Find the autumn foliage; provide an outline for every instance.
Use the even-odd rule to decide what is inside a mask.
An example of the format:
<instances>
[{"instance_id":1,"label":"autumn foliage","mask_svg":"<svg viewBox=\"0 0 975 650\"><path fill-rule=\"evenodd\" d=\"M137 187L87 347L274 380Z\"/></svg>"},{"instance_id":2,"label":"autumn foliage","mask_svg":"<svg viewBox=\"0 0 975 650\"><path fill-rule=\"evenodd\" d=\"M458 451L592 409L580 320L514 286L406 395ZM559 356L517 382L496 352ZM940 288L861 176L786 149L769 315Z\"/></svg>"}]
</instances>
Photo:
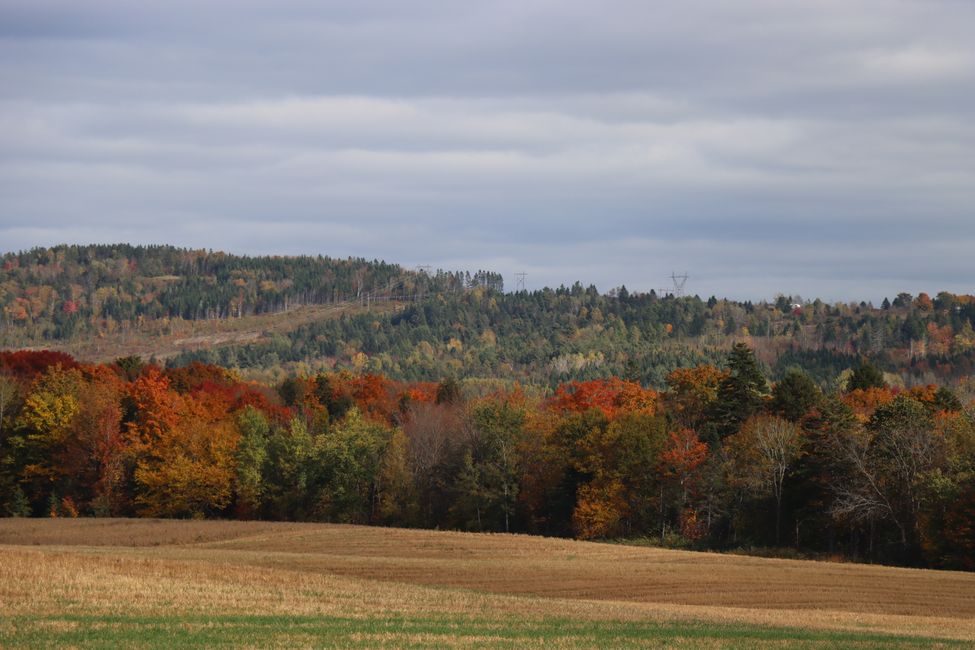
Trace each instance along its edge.
<instances>
[{"instance_id":1,"label":"autumn foliage","mask_svg":"<svg viewBox=\"0 0 975 650\"><path fill-rule=\"evenodd\" d=\"M663 394L619 377L567 383L546 394L517 385L485 388L448 378L438 383L393 381L379 374L326 373L288 378L273 387L243 380L231 370L200 363L165 369L132 357L104 365L80 364L60 352L0 352L0 507L7 516L124 516L306 520L523 532L591 538L644 537L660 543L719 548L748 543L838 552L851 557L970 569L975 527L975 418L946 387L924 386L902 389L875 385L827 394L795 372L769 389L749 349L737 346L724 369L706 365L672 371ZM763 389L741 398L750 385Z\"/></svg>"},{"instance_id":2,"label":"autumn foliage","mask_svg":"<svg viewBox=\"0 0 975 650\"><path fill-rule=\"evenodd\" d=\"M655 414L658 395L651 389L646 389L634 382L614 378L595 380L584 382L571 382L558 387L550 407L559 412L581 413L591 409L598 409L609 419L614 419L622 413L640 413L651 415Z\"/></svg>"}]
</instances>

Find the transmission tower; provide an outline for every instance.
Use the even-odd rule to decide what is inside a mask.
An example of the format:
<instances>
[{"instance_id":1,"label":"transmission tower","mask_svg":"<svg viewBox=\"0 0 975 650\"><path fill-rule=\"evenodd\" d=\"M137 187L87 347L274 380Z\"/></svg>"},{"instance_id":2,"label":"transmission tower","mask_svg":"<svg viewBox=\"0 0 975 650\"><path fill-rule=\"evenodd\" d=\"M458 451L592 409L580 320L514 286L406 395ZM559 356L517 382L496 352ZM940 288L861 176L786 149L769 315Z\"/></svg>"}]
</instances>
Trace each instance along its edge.
<instances>
[{"instance_id":1,"label":"transmission tower","mask_svg":"<svg viewBox=\"0 0 975 650\"><path fill-rule=\"evenodd\" d=\"M673 283L674 291L674 296L681 299L684 295L684 288L689 277L686 271L684 273L679 275L672 271L671 279Z\"/></svg>"},{"instance_id":2,"label":"transmission tower","mask_svg":"<svg viewBox=\"0 0 975 650\"><path fill-rule=\"evenodd\" d=\"M525 291L526 289L526 285L525 281L527 274L524 272L520 272L515 274L516 278L516 292Z\"/></svg>"}]
</instances>

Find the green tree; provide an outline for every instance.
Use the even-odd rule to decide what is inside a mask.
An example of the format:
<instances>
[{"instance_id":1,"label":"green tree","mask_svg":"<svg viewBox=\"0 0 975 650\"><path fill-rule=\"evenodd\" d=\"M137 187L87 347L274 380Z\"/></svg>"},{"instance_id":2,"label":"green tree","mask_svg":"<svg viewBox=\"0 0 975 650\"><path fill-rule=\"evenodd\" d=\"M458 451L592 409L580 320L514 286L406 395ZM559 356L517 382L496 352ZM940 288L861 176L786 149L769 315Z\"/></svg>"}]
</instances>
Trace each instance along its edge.
<instances>
[{"instance_id":1,"label":"green tree","mask_svg":"<svg viewBox=\"0 0 975 650\"><path fill-rule=\"evenodd\" d=\"M458 501L451 509L455 516L468 523L476 522L480 530L486 526L493 530L511 531L519 489L519 457L516 449L524 431L525 413L523 409L505 401L500 402L488 401L473 406L467 416L468 437L467 446L455 486Z\"/></svg>"},{"instance_id":2,"label":"green tree","mask_svg":"<svg viewBox=\"0 0 975 650\"><path fill-rule=\"evenodd\" d=\"M260 513L262 499L265 489L263 472L268 455L268 441L270 426L265 416L252 406L247 406L237 417L237 425L240 432L240 438L235 452L236 468L236 490L238 515L250 518Z\"/></svg>"},{"instance_id":3,"label":"green tree","mask_svg":"<svg viewBox=\"0 0 975 650\"><path fill-rule=\"evenodd\" d=\"M29 500L19 484L14 484L10 496L6 501L6 515L12 517L30 517L32 513L31 505Z\"/></svg>"},{"instance_id":4,"label":"green tree","mask_svg":"<svg viewBox=\"0 0 975 650\"><path fill-rule=\"evenodd\" d=\"M962 410L963 406L956 394L951 389L941 386L935 392L933 405L935 409L939 411L958 412Z\"/></svg>"},{"instance_id":5,"label":"green tree","mask_svg":"<svg viewBox=\"0 0 975 650\"><path fill-rule=\"evenodd\" d=\"M413 469L410 464L409 440L402 429L398 428L393 431L380 463L376 485L377 521L387 524L415 525L419 518L420 507Z\"/></svg>"},{"instance_id":6,"label":"green tree","mask_svg":"<svg viewBox=\"0 0 975 650\"><path fill-rule=\"evenodd\" d=\"M877 368L871 364L866 359L862 359L858 365L853 370L847 382L846 389L848 391L859 389L882 388L886 387L882 372Z\"/></svg>"},{"instance_id":7,"label":"green tree","mask_svg":"<svg viewBox=\"0 0 975 650\"><path fill-rule=\"evenodd\" d=\"M316 439L314 449L314 460L319 477L319 484L317 488L316 513L325 520L347 523L369 523L375 519L378 507L379 481L383 458L392 437L392 431L385 426L364 419L354 407L339 424L331 426L328 432Z\"/></svg>"},{"instance_id":8,"label":"green tree","mask_svg":"<svg viewBox=\"0 0 975 650\"><path fill-rule=\"evenodd\" d=\"M484 530L482 515L487 504L491 499L492 493L484 487L483 470L476 464L472 451L468 449L464 454L459 470L454 480L453 489L455 495L450 510L451 514L459 520L464 529L480 531Z\"/></svg>"},{"instance_id":9,"label":"green tree","mask_svg":"<svg viewBox=\"0 0 975 650\"><path fill-rule=\"evenodd\" d=\"M286 406L300 406L303 402L307 392L308 382L299 377L288 377L278 386L278 393L282 400Z\"/></svg>"},{"instance_id":10,"label":"green tree","mask_svg":"<svg viewBox=\"0 0 975 650\"><path fill-rule=\"evenodd\" d=\"M350 409L354 407L355 402L351 395L336 390L335 383L329 376L323 373L318 375L315 380L315 394L320 404L326 408L330 420L334 421L338 421L342 419Z\"/></svg>"},{"instance_id":11,"label":"green tree","mask_svg":"<svg viewBox=\"0 0 975 650\"><path fill-rule=\"evenodd\" d=\"M314 440L302 418L295 416L286 427L276 426L272 428L267 447L267 458L264 471L264 510L267 515L276 519L307 520L313 507L309 493L311 474L311 463Z\"/></svg>"},{"instance_id":12,"label":"green tree","mask_svg":"<svg viewBox=\"0 0 975 650\"><path fill-rule=\"evenodd\" d=\"M728 374L723 378L719 386L717 398L710 409L710 429L717 440L736 433L748 418L762 411L769 395L768 383L751 349L745 343L736 343L728 354L727 361Z\"/></svg>"},{"instance_id":13,"label":"green tree","mask_svg":"<svg viewBox=\"0 0 975 650\"><path fill-rule=\"evenodd\" d=\"M772 397L769 407L772 412L779 415L792 422L798 422L814 408L818 406L822 399L822 393L810 377L800 369L791 367L781 381L776 384L772 391Z\"/></svg>"}]
</instances>

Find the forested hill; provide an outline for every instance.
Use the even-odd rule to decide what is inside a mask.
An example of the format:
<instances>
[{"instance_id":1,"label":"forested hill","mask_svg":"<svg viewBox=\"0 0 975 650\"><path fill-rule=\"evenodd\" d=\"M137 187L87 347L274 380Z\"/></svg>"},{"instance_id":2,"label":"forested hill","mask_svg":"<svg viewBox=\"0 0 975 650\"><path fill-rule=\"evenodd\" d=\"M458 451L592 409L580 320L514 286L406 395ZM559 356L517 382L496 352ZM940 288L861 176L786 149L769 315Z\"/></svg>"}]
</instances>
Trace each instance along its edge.
<instances>
[{"instance_id":1,"label":"forested hill","mask_svg":"<svg viewBox=\"0 0 975 650\"><path fill-rule=\"evenodd\" d=\"M373 260L301 256L247 257L211 251L183 249L169 246L67 245L3 254L0 270L0 321L6 345L21 339L64 340L76 335L111 331L161 319L199 320L243 317L247 315L277 313L298 306L422 296L427 293L456 291L466 286L485 285L502 291L501 276L484 272L469 274L439 272L434 275L404 270L401 266Z\"/></svg>"},{"instance_id":2,"label":"forested hill","mask_svg":"<svg viewBox=\"0 0 975 650\"><path fill-rule=\"evenodd\" d=\"M972 374L975 357L975 297L945 293L895 296L881 304L807 302L786 295L761 303L627 292L625 287L605 293L578 283L570 287L505 293L499 273L415 272L386 262L320 257L249 257L163 246L102 246L64 246L3 255L0 273L0 346L61 348L84 358L72 344L98 336L111 351L113 336L142 337L149 354L160 335L187 323L251 320L252 337L206 340L189 352L167 354L170 366L198 360L239 368L249 374L266 376L346 368L408 380L435 380L445 376L515 380L552 386L564 381L619 376L660 387L669 371L703 362L718 363L735 340L747 340L775 379L791 366L800 366L821 384L837 386L840 375L865 355L888 374L888 382L907 385L956 382ZM266 318L293 312L299 305L356 305L334 317L297 319L286 327L268 327Z\"/></svg>"},{"instance_id":3,"label":"forested hill","mask_svg":"<svg viewBox=\"0 0 975 650\"><path fill-rule=\"evenodd\" d=\"M796 307L788 296L768 304L629 293L625 289L607 294L577 284L571 288L505 294L485 289L435 296L390 315L362 314L308 324L262 343L210 349L184 354L177 363L195 360L243 368L272 368L284 364L306 364L308 372L339 367L380 373L406 380L434 380L442 376L508 378L553 386L565 380L582 380L618 376L661 388L669 371L702 363L720 363L733 342L746 339L776 380L791 366L800 366L823 386L837 386L840 375L864 355L889 374L888 381L905 385L952 383L973 373L975 305L970 298L940 294L936 300L901 295L887 307L814 302Z\"/></svg>"}]
</instances>

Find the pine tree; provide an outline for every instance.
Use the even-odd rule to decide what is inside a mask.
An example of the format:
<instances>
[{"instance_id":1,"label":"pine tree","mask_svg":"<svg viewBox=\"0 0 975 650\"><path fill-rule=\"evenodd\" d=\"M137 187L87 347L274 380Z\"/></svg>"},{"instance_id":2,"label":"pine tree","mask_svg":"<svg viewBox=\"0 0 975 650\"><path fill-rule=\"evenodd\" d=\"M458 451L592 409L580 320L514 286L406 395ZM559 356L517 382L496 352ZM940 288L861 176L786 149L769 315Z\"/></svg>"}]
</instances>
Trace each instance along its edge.
<instances>
[{"instance_id":1,"label":"pine tree","mask_svg":"<svg viewBox=\"0 0 975 650\"><path fill-rule=\"evenodd\" d=\"M848 380L846 388L849 392L856 389L884 388L886 385L881 371L864 359L860 363L853 371Z\"/></svg>"},{"instance_id":2,"label":"pine tree","mask_svg":"<svg viewBox=\"0 0 975 650\"><path fill-rule=\"evenodd\" d=\"M735 343L727 358L728 374L722 381L718 390L718 396L711 410L710 423L713 441L736 433L746 419L762 411L769 393L768 383L751 349L745 343Z\"/></svg>"},{"instance_id":3,"label":"pine tree","mask_svg":"<svg viewBox=\"0 0 975 650\"><path fill-rule=\"evenodd\" d=\"M14 517L30 517L32 513L31 505L26 495L20 485L16 485L13 490L10 500L7 505L6 509L9 516Z\"/></svg>"}]
</instances>

